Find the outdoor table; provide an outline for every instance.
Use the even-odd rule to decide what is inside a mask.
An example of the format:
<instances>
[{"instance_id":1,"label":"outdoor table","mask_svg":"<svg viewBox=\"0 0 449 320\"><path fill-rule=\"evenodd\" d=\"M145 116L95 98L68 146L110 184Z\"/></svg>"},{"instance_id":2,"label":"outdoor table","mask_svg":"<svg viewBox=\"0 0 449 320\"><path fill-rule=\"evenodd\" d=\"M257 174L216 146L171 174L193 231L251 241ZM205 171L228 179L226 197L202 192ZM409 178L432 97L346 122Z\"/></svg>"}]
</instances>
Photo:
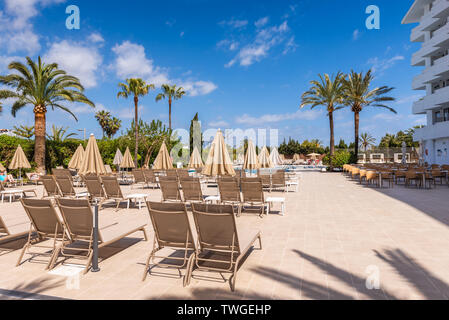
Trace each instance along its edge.
<instances>
[{"instance_id":1,"label":"outdoor table","mask_svg":"<svg viewBox=\"0 0 449 320\"><path fill-rule=\"evenodd\" d=\"M281 197L269 197L265 200L268 204L268 208L267 215L271 212L271 208L273 205L273 203L280 203L281 205L281 215L284 216L285 214L285 198Z\"/></svg>"},{"instance_id":2,"label":"outdoor table","mask_svg":"<svg viewBox=\"0 0 449 320\"><path fill-rule=\"evenodd\" d=\"M142 199L144 203L145 202L148 195L146 194L131 194L124 197L127 199L127 209L129 209L130 201L133 200L136 202L138 201L139 205L139 211L141 208Z\"/></svg>"},{"instance_id":3,"label":"outdoor table","mask_svg":"<svg viewBox=\"0 0 449 320\"><path fill-rule=\"evenodd\" d=\"M2 204L4 201L4 196L7 195L9 196L9 203L13 202L12 201L12 196L16 197L15 196L17 195L22 198L24 191L20 189L12 189L10 190L6 190L1 192Z\"/></svg>"},{"instance_id":4,"label":"outdoor table","mask_svg":"<svg viewBox=\"0 0 449 320\"><path fill-rule=\"evenodd\" d=\"M214 202L218 203L220 200L220 196L216 195L218 196L208 196L204 199L206 203L207 202L212 202L210 203Z\"/></svg>"}]
</instances>

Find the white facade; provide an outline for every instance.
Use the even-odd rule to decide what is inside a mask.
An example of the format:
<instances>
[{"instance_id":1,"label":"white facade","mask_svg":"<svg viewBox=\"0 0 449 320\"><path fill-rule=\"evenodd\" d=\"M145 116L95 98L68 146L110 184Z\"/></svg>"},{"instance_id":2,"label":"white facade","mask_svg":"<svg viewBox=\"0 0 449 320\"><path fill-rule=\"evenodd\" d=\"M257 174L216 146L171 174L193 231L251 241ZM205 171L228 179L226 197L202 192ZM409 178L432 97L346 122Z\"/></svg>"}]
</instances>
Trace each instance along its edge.
<instances>
[{"instance_id":1,"label":"white facade","mask_svg":"<svg viewBox=\"0 0 449 320\"><path fill-rule=\"evenodd\" d=\"M427 114L427 126L416 131L414 139L421 142L424 160L430 164L449 164L449 58L449 0L415 0L412 6L402 22L406 24L411 23L419 23L411 32L411 42L422 42L422 48L412 55L412 65L423 67L422 72L413 79L412 86L413 90L425 90L425 97L414 103L412 109L413 114Z\"/></svg>"}]
</instances>

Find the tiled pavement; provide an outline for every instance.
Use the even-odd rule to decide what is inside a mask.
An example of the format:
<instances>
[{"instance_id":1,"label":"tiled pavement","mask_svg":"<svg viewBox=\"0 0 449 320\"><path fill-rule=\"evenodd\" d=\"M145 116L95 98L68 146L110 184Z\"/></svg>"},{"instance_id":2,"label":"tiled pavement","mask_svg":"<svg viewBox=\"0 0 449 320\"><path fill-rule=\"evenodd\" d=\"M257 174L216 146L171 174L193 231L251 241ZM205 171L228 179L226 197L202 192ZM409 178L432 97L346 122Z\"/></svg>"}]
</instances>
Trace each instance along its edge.
<instances>
[{"instance_id":1,"label":"tiled pavement","mask_svg":"<svg viewBox=\"0 0 449 320\"><path fill-rule=\"evenodd\" d=\"M338 173L332 174L308 172L303 173L298 193L281 194L276 192L272 195L286 196L286 215L282 216L275 212L261 219L256 215L244 215L237 220L241 233L250 228L259 228L262 232L263 250L252 250L238 274L235 292L231 292L228 283L217 273L197 273L189 287L184 288L177 270L153 270L158 273L149 275L145 283L141 281L145 260L152 245L153 233L149 224L150 241L144 242L140 232L101 250L100 255L105 258L100 263L101 272L79 275L79 283L58 275L52 275L45 271L45 259L37 258L15 267L20 250L0 252L0 299L47 299L57 297L75 299L325 299L449 299L449 205L449 188L440 186L431 190L406 189L402 186L382 190L361 186ZM150 222L146 209L123 209L116 213L109 207L103 212L112 217L121 215ZM0 204L0 212L23 210L19 202ZM379 279L380 289L368 289L366 285L367 278L375 280ZM24 240L0 245L0 249L20 248ZM160 190L145 189L152 200L160 200ZM216 194L216 188L208 188L208 194ZM128 187L124 187L124 193L135 193ZM80 263L76 260L69 260L70 265Z\"/></svg>"}]
</instances>

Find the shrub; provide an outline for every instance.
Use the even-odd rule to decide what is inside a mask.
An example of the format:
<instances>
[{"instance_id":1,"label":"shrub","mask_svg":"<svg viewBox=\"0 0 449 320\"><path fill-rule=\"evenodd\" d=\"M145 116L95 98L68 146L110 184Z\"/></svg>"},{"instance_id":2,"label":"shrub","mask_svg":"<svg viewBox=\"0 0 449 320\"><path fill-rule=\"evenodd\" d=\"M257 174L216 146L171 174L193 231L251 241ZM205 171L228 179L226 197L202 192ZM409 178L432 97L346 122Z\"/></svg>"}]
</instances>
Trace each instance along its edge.
<instances>
[{"instance_id":1,"label":"shrub","mask_svg":"<svg viewBox=\"0 0 449 320\"><path fill-rule=\"evenodd\" d=\"M332 163L334 168L341 168L346 164L355 163L355 156L353 152L351 152L344 150L340 150L342 151L336 151L336 153L334 154ZM330 164L330 160L329 155L325 155L327 156L322 160L324 164L328 165Z\"/></svg>"}]
</instances>

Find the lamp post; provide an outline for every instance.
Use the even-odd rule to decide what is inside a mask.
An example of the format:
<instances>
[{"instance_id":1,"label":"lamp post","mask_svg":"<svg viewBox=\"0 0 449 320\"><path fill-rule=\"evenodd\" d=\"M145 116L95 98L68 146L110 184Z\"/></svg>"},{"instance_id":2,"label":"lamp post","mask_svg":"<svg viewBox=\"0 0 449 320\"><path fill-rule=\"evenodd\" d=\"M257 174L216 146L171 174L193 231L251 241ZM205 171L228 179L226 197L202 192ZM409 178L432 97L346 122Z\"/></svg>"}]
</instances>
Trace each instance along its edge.
<instances>
[{"instance_id":1,"label":"lamp post","mask_svg":"<svg viewBox=\"0 0 449 320\"><path fill-rule=\"evenodd\" d=\"M82 132L83 132L84 136L83 137L84 144L86 141L86 128L82 129L77 129L77 131Z\"/></svg>"}]
</instances>

